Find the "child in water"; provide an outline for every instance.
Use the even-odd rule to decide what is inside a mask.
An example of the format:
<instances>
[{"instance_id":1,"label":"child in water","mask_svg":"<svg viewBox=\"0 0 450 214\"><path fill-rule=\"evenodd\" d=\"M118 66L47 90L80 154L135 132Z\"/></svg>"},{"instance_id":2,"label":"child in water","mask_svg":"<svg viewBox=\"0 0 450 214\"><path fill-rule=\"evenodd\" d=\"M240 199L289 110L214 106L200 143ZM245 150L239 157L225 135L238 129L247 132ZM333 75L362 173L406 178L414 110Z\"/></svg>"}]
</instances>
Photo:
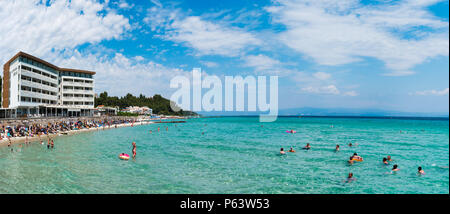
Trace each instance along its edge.
<instances>
[{"instance_id":1,"label":"child in water","mask_svg":"<svg viewBox=\"0 0 450 214\"><path fill-rule=\"evenodd\" d=\"M136 156L136 143L134 142L132 143L133 149L132 150L133 158L137 157Z\"/></svg>"},{"instance_id":2,"label":"child in water","mask_svg":"<svg viewBox=\"0 0 450 214\"><path fill-rule=\"evenodd\" d=\"M284 148L281 148L280 151L281 156L282 155L286 154L286 151L285 153Z\"/></svg>"},{"instance_id":3,"label":"child in water","mask_svg":"<svg viewBox=\"0 0 450 214\"><path fill-rule=\"evenodd\" d=\"M337 144L335 150L336 152L340 150L340 146L338 145Z\"/></svg>"},{"instance_id":4,"label":"child in water","mask_svg":"<svg viewBox=\"0 0 450 214\"><path fill-rule=\"evenodd\" d=\"M353 177L353 173L350 172L347 178L346 182L349 183L356 180L357 179Z\"/></svg>"},{"instance_id":5,"label":"child in water","mask_svg":"<svg viewBox=\"0 0 450 214\"><path fill-rule=\"evenodd\" d=\"M353 157L354 156L350 157L350 160L349 158L348 162L351 166L354 162Z\"/></svg>"},{"instance_id":6,"label":"child in water","mask_svg":"<svg viewBox=\"0 0 450 214\"><path fill-rule=\"evenodd\" d=\"M310 143L306 143L308 144L304 147L302 148L306 150L312 149L311 148Z\"/></svg>"},{"instance_id":7,"label":"child in water","mask_svg":"<svg viewBox=\"0 0 450 214\"><path fill-rule=\"evenodd\" d=\"M387 158L383 158L383 162L385 165L389 165L389 161L388 163Z\"/></svg>"},{"instance_id":8,"label":"child in water","mask_svg":"<svg viewBox=\"0 0 450 214\"><path fill-rule=\"evenodd\" d=\"M419 166L418 169L418 174L420 175L424 175L425 173L421 166Z\"/></svg>"},{"instance_id":9,"label":"child in water","mask_svg":"<svg viewBox=\"0 0 450 214\"><path fill-rule=\"evenodd\" d=\"M398 165L396 164L395 164L392 169L393 172L399 171L401 169L398 169Z\"/></svg>"},{"instance_id":10,"label":"child in water","mask_svg":"<svg viewBox=\"0 0 450 214\"><path fill-rule=\"evenodd\" d=\"M296 151L292 148L294 147L290 147L289 153L290 152L294 153Z\"/></svg>"}]
</instances>

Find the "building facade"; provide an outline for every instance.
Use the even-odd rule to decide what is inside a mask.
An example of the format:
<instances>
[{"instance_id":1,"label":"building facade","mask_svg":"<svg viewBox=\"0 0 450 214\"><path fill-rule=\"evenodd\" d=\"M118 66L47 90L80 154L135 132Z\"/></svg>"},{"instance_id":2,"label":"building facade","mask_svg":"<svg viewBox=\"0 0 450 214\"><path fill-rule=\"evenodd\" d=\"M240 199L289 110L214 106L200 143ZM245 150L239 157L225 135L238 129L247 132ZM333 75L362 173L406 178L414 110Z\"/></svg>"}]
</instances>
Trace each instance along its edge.
<instances>
[{"instance_id":1,"label":"building facade","mask_svg":"<svg viewBox=\"0 0 450 214\"><path fill-rule=\"evenodd\" d=\"M92 116L94 107L94 78L95 72L82 70L64 68L60 68L43 60L23 52L20 52L3 65L2 92L2 108L0 111L0 118L37 117L62 116Z\"/></svg>"},{"instance_id":2,"label":"building facade","mask_svg":"<svg viewBox=\"0 0 450 214\"><path fill-rule=\"evenodd\" d=\"M153 114L152 109L146 106L141 107L137 106L129 106L122 110L121 111L121 112L136 113L140 115L151 115Z\"/></svg>"}]
</instances>

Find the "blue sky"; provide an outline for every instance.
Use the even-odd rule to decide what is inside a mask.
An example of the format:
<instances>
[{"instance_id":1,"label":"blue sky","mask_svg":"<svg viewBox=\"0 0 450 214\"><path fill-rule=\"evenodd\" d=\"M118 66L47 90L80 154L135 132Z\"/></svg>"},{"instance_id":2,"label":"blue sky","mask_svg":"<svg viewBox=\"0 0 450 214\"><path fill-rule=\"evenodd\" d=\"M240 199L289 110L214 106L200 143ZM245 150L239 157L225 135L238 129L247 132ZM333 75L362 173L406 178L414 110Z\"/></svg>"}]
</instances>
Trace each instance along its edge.
<instances>
[{"instance_id":1,"label":"blue sky","mask_svg":"<svg viewBox=\"0 0 450 214\"><path fill-rule=\"evenodd\" d=\"M173 91L169 86L170 79L177 75L189 75L193 67L200 67L209 75L279 75L279 108L313 107L324 108L370 108L414 112L449 112L449 88L449 2L437 0L392 1L386 0L373 1L305 0L226 0L132 1L128 0L108 1L78 0L67 1L63 0L43 1L16 0L1 2L0 7L0 61L4 62L20 50L35 55L60 66L72 67L96 71L96 92L108 91L112 95L122 96L129 92L151 96L156 93L169 97Z\"/></svg>"}]
</instances>

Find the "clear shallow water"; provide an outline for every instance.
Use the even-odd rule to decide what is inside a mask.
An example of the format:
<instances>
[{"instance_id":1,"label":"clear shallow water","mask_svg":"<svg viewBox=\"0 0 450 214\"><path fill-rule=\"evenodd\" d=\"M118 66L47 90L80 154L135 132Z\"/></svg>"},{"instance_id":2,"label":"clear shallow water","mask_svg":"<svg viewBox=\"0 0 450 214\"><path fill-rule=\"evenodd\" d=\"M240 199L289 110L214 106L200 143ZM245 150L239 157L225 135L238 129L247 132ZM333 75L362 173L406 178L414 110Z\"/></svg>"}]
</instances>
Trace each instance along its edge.
<instances>
[{"instance_id":1,"label":"clear shallow water","mask_svg":"<svg viewBox=\"0 0 450 214\"><path fill-rule=\"evenodd\" d=\"M354 118L279 118L275 123L259 123L257 118L239 117L215 118L193 119L183 124L156 124L107 130L55 138L55 150L49 150L44 146L37 143L20 148L16 145L13 153L6 148L0 148L0 193L270 193L319 193L336 194L359 193L449 193L449 120L358 119ZM121 152L131 153L131 141L137 142L137 159L133 161L120 161L117 156ZM381 159L389 154L401 170L395 174L389 174L392 166L383 166ZM346 162L353 151L364 157L364 162L349 166ZM277 155L281 146L288 150L291 145L298 151L284 156ZM349 184L342 183L349 172L353 172L357 180ZM426 175L418 176L416 172L419 165L424 168ZM300 149L308 142L313 146L309 151ZM341 144L341 152L334 153L335 144ZM360 144L351 148L347 146L349 141ZM291 129L297 130L297 134L289 134L284 132ZM169 132L165 130L164 126L169 126ZM156 131L159 125L161 132Z\"/></svg>"}]
</instances>

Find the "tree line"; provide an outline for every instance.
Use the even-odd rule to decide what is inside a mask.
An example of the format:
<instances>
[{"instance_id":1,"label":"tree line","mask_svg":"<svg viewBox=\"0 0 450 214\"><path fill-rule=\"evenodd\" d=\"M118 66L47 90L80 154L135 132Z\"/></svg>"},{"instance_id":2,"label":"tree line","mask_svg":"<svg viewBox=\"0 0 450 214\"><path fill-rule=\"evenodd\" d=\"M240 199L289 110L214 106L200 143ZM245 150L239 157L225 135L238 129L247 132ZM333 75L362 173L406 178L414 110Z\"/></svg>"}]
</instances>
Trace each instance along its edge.
<instances>
[{"instance_id":1,"label":"tree line","mask_svg":"<svg viewBox=\"0 0 450 214\"><path fill-rule=\"evenodd\" d=\"M113 107L119 107L119 110L123 109L129 106L137 106L141 107L146 106L152 109L154 114L170 115L185 116L195 116L198 114L191 111L187 111L181 110L177 112L173 111L173 110L170 106L171 101L165 98L158 94L157 94L152 97L147 97L141 94L137 97L129 93L123 97L112 96L108 96L108 94L105 90L105 92L99 94L99 96L94 99L95 106L101 105Z\"/></svg>"}]
</instances>

